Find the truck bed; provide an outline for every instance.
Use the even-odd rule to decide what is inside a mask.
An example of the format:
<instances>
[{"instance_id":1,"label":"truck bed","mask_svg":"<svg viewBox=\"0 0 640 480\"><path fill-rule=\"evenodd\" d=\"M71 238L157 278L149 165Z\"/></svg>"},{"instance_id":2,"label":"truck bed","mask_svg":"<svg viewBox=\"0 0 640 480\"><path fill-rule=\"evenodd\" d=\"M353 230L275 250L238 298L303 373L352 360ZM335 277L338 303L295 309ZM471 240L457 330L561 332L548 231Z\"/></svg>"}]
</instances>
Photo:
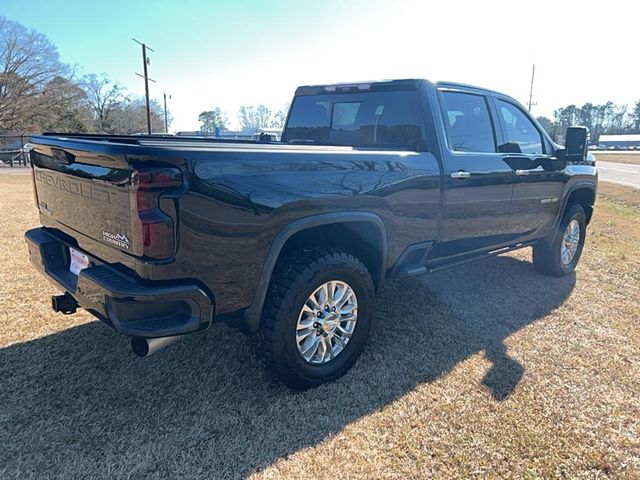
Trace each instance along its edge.
<instances>
[{"instance_id":1,"label":"truck bed","mask_svg":"<svg viewBox=\"0 0 640 480\"><path fill-rule=\"evenodd\" d=\"M439 215L441 169L433 153L390 149L319 145L294 145L283 143L171 137L48 134L32 137L32 154L37 200L42 224L79 248L94 253L101 261L126 266L143 279L164 281L179 278L198 278L213 291L220 293L217 307L220 312L241 310L252 302L257 280L271 242L285 226L298 219L328 212L355 211L372 212L394 227L389 229L389 268L408 245L436 237ZM182 180L181 186L163 190L149 220L136 189L134 172L166 167L179 170ZM151 236L151 244L159 238L163 255L146 252L144 224L147 220L153 225L166 223L166 232Z\"/></svg>"}]
</instances>

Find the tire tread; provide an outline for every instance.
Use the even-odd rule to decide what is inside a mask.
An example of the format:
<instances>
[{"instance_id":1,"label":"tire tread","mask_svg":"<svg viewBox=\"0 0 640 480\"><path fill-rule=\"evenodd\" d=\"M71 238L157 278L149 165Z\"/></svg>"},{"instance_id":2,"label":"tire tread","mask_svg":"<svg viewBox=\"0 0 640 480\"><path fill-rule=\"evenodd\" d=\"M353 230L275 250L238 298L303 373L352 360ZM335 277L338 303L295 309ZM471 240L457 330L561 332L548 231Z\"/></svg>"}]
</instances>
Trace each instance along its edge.
<instances>
[{"instance_id":1,"label":"tire tread","mask_svg":"<svg viewBox=\"0 0 640 480\"><path fill-rule=\"evenodd\" d=\"M533 250L533 262L535 270L541 274L559 277L564 276L572 272L579 261L584 243L585 239L586 225L586 215L582 206L578 204L571 204L565 211L558 227L549 238L545 239L534 245ZM567 271L562 267L559 253L560 245L564 231L570 219L577 215L581 225L581 236L579 249L577 253L577 259L571 269Z\"/></svg>"},{"instance_id":2,"label":"tire tread","mask_svg":"<svg viewBox=\"0 0 640 480\"><path fill-rule=\"evenodd\" d=\"M277 349L278 323L287 312L289 298L296 290L298 285L308 280L314 275L325 273L338 264L350 263L356 267L354 271L358 272L364 283L373 289L373 282L371 276L363 262L354 256L334 248L324 247L312 250L295 251L279 261L267 293L267 297L259 331L257 337L257 355L259 363L269 371L272 376L289 386L298 389L305 389L340 377L347 369L341 370L332 375L319 379L303 375L300 371L293 372L288 366L294 364L299 360L294 357L300 353L295 349ZM285 358L278 358L281 354Z\"/></svg>"}]
</instances>

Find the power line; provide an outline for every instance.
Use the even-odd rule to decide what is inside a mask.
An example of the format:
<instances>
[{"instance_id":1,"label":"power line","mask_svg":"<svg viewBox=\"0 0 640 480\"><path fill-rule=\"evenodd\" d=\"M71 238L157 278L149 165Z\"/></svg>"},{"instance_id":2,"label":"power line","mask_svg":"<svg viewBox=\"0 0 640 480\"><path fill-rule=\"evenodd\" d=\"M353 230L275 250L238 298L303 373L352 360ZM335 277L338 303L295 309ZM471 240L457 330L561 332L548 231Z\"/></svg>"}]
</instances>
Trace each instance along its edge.
<instances>
[{"instance_id":1,"label":"power line","mask_svg":"<svg viewBox=\"0 0 640 480\"><path fill-rule=\"evenodd\" d=\"M145 84L146 110L147 122L147 126L148 134L152 134L151 126L150 103L149 91L149 87L148 82L151 81L155 83L155 80L148 77L148 73L147 68L150 62L150 60L146 53L147 49L153 52L155 52L152 48L134 38L131 39L142 46L142 50L143 62L143 66L144 76L136 72L136 76L137 75L145 79Z\"/></svg>"}]
</instances>

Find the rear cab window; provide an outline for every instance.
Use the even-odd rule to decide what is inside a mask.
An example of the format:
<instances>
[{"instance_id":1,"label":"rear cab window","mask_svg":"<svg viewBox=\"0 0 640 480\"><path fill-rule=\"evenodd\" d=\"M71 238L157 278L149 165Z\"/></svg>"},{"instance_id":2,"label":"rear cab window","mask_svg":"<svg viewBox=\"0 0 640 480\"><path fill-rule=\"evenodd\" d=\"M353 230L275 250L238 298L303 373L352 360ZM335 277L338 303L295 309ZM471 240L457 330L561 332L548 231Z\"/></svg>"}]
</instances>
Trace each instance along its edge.
<instances>
[{"instance_id":1,"label":"rear cab window","mask_svg":"<svg viewBox=\"0 0 640 480\"><path fill-rule=\"evenodd\" d=\"M452 152L493 153L497 152L494 126L490 115L488 103L486 96L473 93L441 90L441 95L445 126L449 148Z\"/></svg>"},{"instance_id":2,"label":"rear cab window","mask_svg":"<svg viewBox=\"0 0 640 480\"><path fill-rule=\"evenodd\" d=\"M301 95L295 97L283 136L283 141L288 143L336 145L405 149L424 151L426 147L419 91L374 91Z\"/></svg>"}]
</instances>

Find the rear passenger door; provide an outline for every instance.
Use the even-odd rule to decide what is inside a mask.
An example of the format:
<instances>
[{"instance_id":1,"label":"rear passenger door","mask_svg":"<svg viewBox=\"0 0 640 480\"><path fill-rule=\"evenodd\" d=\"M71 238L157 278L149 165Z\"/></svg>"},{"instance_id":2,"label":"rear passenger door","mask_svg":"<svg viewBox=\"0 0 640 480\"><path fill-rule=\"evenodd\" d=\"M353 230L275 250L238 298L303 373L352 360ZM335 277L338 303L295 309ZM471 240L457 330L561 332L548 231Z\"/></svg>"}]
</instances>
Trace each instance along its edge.
<instances>
[{"instance_id":1,"label":"rear passenger door","mask_svg":"<svg viewBox=\"0 0 640 480\"><path fill-rule=\"evenodd\" d=\"M443 230L438 256L445 256L493 246L510 240L513 236L509 226L513 183L515 178L514 171L497 148L496 122L489 98L481 92L461 89L440 89L439 94L445 127L447 147L444 151L445 182L445 212Z\"/></svg>"},{"instance_id":2,"label":"rear passenger door","mask_svg":"<svg viewBox=\"0 0 640 480\"><path fill-rule=\"evenodd\" d=\"M501 143L497 149L505 153L504 160L512 169L516 178L513 191L511 229L521 237L536 236L545 232L554 223L563 186L564 172L550 168L552 155L550 145L546 144L541 132L523 108L510 99L497 96L494 99L498 120L501 127Z\"/></svg>"}]
</instances>

